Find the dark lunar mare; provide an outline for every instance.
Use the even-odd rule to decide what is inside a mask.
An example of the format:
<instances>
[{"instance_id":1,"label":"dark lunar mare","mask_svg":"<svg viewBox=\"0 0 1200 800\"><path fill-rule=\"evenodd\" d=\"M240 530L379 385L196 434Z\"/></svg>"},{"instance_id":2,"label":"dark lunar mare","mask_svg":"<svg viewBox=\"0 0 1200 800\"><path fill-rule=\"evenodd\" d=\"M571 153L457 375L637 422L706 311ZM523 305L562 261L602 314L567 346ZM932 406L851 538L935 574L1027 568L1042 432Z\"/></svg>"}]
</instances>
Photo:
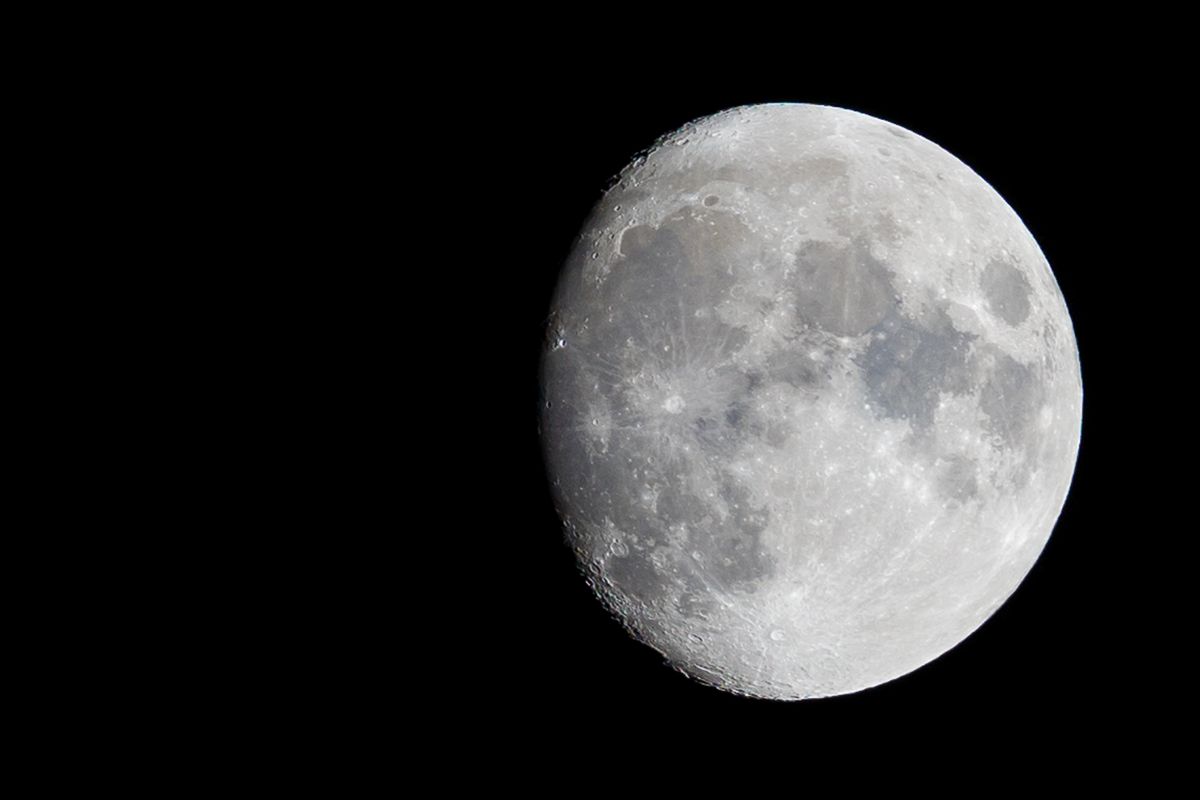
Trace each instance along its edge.
<instances>
[{"instance_id":1,"label":"dark lunar mare","mask_svg":"<svg viewBox=\"0 0 1200 800\"><path fill-rule=\"evenodd\" d=\"M942 393L962 394L971 392L974 372L971 361L971 343L975 336L954 329L944 309L933 308L924 313L919 321L903 314L894 306L871 331L870 342L857 362L861 369L869 399L879 416L908 421L916 432L927 431L932 424Z\"/></svg>"},{"instance_id":2,"label":"dark lunar mare","mask_svg":"<svg viewBox=\"0 0 1200 800\"><path fill-rule=\"evenodd\" d=\"M731 249L749 239L734 216L708 208L687 208L658 226L636 226L625 231L619 242L620 255L607 278L597 285L584 279L585 262L574 266L573 278L565 281L543 365L543 391L559 403L543 410L542 427L547 464L561 515L594 530L610 526L620 532L623 543L606 558L605 575L631 599L652 606L670 603L687 616L705 616L716 592L751 591L755 582L772 575L774 564L759 542L770 512L753 506L749 493L723 465L747 439L763 435L766 425L752 413L751 396L760 379L729 364L729 356L747 340L744 330L723 323L712 311L736 285L731 265L744 263L744 255ZM648 387L684 386L685 406L678 415L639 405ZM590 418L598 402L609 410L608 445L601 450L592 443L597 431ZM582 553L587 542L574 542Z\"/></svg>"}]
</instances>

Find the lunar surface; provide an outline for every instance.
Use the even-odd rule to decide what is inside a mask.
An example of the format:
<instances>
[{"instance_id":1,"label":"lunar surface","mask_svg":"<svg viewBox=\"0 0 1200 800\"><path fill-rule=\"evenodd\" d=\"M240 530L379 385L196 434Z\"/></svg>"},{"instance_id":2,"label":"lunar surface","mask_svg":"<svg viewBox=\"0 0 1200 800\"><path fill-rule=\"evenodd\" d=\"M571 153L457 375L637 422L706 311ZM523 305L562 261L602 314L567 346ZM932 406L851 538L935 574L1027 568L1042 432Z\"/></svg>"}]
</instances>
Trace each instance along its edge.
<instances>
[{"instance_id":1,"label":"lunar surface","mask_svg":"<svg viewBox=\"0 0 1200 800\"><path fill-rule=\"evenodd\" d=\"M1048 540L1069 488L1080 436L1082 389L1074 333L1063 298L1043 253L1017 215L983 179L945 150L909 130L853 111L798 103L740 107L695 122L664 138L625 169L594 210L561 273L550 310L542 369L541 435L557 508L590 586L631 632L690 677L728 691L764 698L797 699L852 693L906 674L955 646L983 623L1020 584Z\"/></svg>"}]
</instances>

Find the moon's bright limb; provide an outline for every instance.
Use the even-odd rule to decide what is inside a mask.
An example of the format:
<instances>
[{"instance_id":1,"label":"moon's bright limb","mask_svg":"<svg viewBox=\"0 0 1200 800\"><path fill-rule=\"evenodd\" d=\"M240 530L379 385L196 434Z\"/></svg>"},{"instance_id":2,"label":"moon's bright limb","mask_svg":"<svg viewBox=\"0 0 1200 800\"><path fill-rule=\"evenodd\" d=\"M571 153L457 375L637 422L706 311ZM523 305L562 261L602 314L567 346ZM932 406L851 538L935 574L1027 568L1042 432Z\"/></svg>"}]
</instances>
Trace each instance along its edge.
<instances>
[{"instance_id":1,"label":"moon's bright limb","mask_svg":"<svg viewBox=\"0 0 1200 800\"><path fill-rule=\"evenodd\" d=\"M569 538L598 595L632 632L686 674L723 689L760 697L795 699L849 693L896 678L934 659L969 635L1012 594L1042 550L1064 503L1079 447L1082 391L1073 327L1048 262L1015 212L972 170L935 144L887 122L843 109L777 103L739 108L688 124L631 164L594 210L562 273L553 301L543 365L543 440L557 505Z\"/></svg>"}]
</instances>

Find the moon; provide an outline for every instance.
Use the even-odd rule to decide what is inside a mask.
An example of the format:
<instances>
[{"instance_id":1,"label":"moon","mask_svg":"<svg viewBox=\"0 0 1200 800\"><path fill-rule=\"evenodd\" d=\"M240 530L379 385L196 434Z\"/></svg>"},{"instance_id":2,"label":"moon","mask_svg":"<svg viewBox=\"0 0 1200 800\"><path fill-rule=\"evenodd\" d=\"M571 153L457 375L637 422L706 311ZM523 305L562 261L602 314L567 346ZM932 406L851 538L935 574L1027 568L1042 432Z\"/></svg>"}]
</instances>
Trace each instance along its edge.
<instances>
[{"instance_id":1,"label":"moon","mask_svg":"<svg viewBox=\"0 0 1200 800\"><path fill-rule=\"evenodd\" d=\"M556 508L589 586L631 633L691 678L738 695L793 700L851 693L895 679L935 659L975 631L1017 589L1048 541L1069 489L1080 440L1082 389L1077 348L1065 301L1041 249L1013 209L975 172L936 144L894 124L849 110L806 104L768 104L735 108L685 125L629 164L595 207L562 270L552 299L541 366L540 432Z\"/></svg>"}]
</instances>

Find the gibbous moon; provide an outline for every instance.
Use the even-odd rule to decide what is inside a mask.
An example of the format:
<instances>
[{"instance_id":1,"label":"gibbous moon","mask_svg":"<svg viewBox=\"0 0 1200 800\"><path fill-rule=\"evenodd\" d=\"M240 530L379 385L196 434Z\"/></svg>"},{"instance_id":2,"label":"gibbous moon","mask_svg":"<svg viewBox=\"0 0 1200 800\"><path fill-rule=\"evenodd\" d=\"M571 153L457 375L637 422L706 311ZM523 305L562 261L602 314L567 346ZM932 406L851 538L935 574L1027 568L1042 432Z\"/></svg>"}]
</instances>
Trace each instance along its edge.
<instances>
[{"instance_id":1,"label":"gibbous moon","mask_svg":"<svg viewBox=\"0 0 1200 800\"><path fill-rule=\"evenodd\" d=\"M938 657L977 629L1018 586L1043 549L1065 501L1080 441L1082 389L1074 333L1062 295L1041 249L1016 214L982 178L938 145L896 125L849 110L804 104L772 104L736 108L686 125L630 164L593 210L559 278L551 306L542 370L542 439L556 506L590 586L630 632L692 678L727 691L764 698L798 699L851 693L901 676Z\"/></svg>"}]
</instances>

